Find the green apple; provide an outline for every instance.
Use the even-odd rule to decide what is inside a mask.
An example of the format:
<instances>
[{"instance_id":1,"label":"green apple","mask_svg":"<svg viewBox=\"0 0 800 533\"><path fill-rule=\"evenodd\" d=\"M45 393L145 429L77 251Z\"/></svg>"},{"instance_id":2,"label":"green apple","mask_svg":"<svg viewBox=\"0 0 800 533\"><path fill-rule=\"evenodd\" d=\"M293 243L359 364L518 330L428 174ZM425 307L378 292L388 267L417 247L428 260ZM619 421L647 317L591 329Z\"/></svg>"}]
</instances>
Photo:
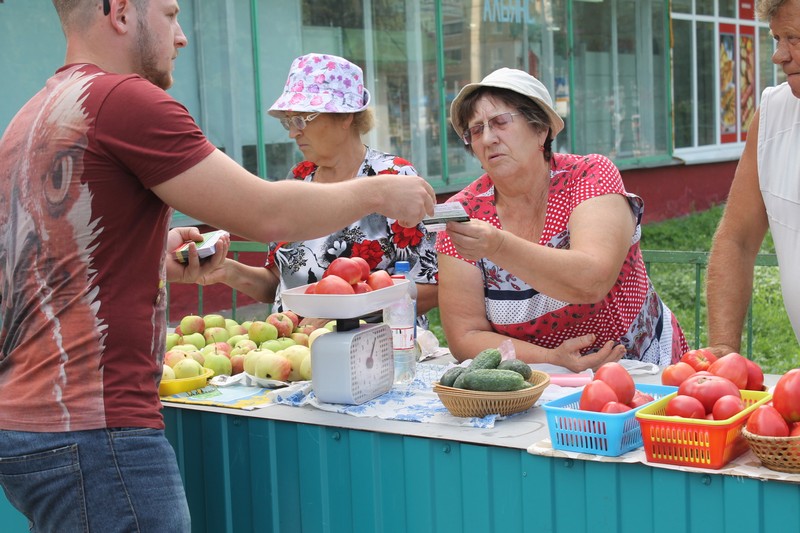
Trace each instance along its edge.
<instances>
[{"instance_id":1,"label":"green apple","mask_svg":"<svg viewBox=\"0 0 800 533\"><path fill-rule=\"evenodd\" d=\"M248 337L245 335L233 335L228 338L227 342L231 347L235 347L237 343L241 340L245 339Z\"/></svg>"},{"instance_id":2,"label":"green apple","mask_svg":"<svg viewBox=\"0 0 800 533\"><path fill-rule=\"evenodd\" d=\"M308 334L300 332L295 332L291 334L291 339L297 344L305 346L308 346L308 338L309 338Z\"/></svg>"},{"instance_id":3,"label":"green apple","mask_svg":"<svg viewBox=\"0 0 800 533\"><path fill-rule=\"evenodd\" d=\"M217 314L208 314L202 317L206 328L207 329L211 327L217 327L226 328L226 320L224 316Z\"/></svg>"},{"instance_id":4,"label":"green apple","mask_svg":"<svg viewBox=\"0 0 800 533\"><path fill-rule=\"evenodd\" d=\"M331 330L327 330L329 329L322 327L324 328L318 328L313 331L309 334L309 347L311 347L312 346L315 339L324 334L331 333Z\"/></svg>"},{"instance_id":5,"label":"green apple","mask_svg":"<svg viewBox=\"0 0 800 533\"><path fill-rule=\"evenodd\" d=\"M175 375L173 369L169 366L165 364L163 366L162 375L161 379L164 380L168 380L175 379Z\"/></svg>"},{"instance_id":6,"label":"green apple","mask_svg":"<svg viewBox=\"0 0 800 533\"><path fill-rule=\"evenodd\" d=\"M336 320L331 320L324 325L324 328L329 330L330 331L334 331L336 323Z\"/></svg>"},{"instance_id":7,"label":"green apple","mask_svg":"<svg viewBox=\"0 0 800 533\"><path fill-rule=\"evenodd\" d=\"M187 352L188 357L192 358L198 362L202 365L203 365L205 361L205 357L204 354L197 350Z\"/></svg>"},{"instance_id":8,"label":"green apple","mask_svg":"<svg viewBox=\"0 0 800 533\"><path fill-rule=\"evenodd\" d=\"M176 363L180 361L189 357L188 352L183 350L173 349L166 352L164 358L164 364L170 367L174 367Z\"/></svg>"},{"instance_id":9,"label":"green apple","mask_svg":"<svg viewBox=\"0 0 800 533\"><path fill-rule=\"evenodd\" d=\"M301 364L300 369L300 375L303 380L312 380L312 372L311 359L310 355L304 359Z\"/></svg>"},{"instance_id":10,"label":"green apple","mask_svg":"<svg viewBox=\"0 0 800 533\"><path fill-rule=\"evenodd\" d=\"M231 351L229 355L231 359L235 356L238 355L243 355L248 353L253 350L248 347L244 345L240 347L234 347Z\"/></svg>"},{"instance_id":11,"label":"green apple","mask_svg":"<svg viewBox=\"0 0 800 533\"><path fill-rule=\"evenodd\" d=\"M283 344L277 340L279 339L273 339L262 342L259 346L260 349L265 349L269 350L273 352L277 352L283 349Z\"/></svg>"},{"instance_id":12,"label":"green apple","mask_svg":"<svg viewBox=\"0 0 800 533\"><path fill-rule=\"evenodd\" d=\"M225 355L221 353L216 353L212 352L207 354L203 366L214 371L214 376L225 375L232 375L232 367L231 360Z\"/></svg>"},{"instance_id":13,"label":"green apple","mask_svg":"<svg viewBox=\"0 0 800 533\"><path fill-rule=\"evenodd\" d=\"M279 354L273 353L264 353L257 358L255 366L255 376L259 378L271 379L281 381L286 381L292 369L291 364L287 358Z\"/></svg>"},{"instance_id":14,"label":"green apple","mask_svg":"<svg viewBox=\"0 0 800 533\"><path fill-rule=\"evenodd\" d=\"M167 333L166 336L166 342L165 351L169 351L175 346L182 342L182 336L176 333Z\"/></svg>"},{"instance_id":15,"label":"green apple","mask_svg":"<svg viewBox=\"0 0 800 533\"><path fill-rule=\"evenodd\" d=\"M223 327L214 326L206 328L203 335L204 335L207 344L218 342L227 342L230 335L226 329Z\"/></svg>"},{"instance_id":16,"label":"green apple","mask_svg":"<svg viewBox=\"0 0 800 533\"><path fill-rule=\"evenodd\" d=\"M206 345L201 351L204 355L208 353L219 353L225 355L229 355L232 349L231 345L226 342L215 342Z\"/></svg>"},{"instance_id":17,"label":"green apple","mask_svg":"<svg viewBox=\"0 0 800 533\"><path fill-rule=\"evenodd\" d=\"M236 325L231 325L226 327L226 329L231 336L238 336L247 334L248 331L245 327L238 324L234 324Z\"/></svg>"},{"instance_id":18,"label":"green apple","mask_svg":"<svg viewBox=\"0 0 800 533\"><path fill-rule=\"evenodd\" d=\"M248 351L257 349L259 346L253 341L248 338L239 341L235 344L234 348L243 348Z\"/></svg>"},{"instance_id":19,"label":"green apple","mask_svg":"<svg viewBox=\"0 0 800 533\"><path fill-rule=\"evenodd\" d=\"M253 321L245 321L240 324L244 327L244 328L249 330L250 326L251 326Z\"/></svg>"},{"instance_id":20,"label":"green apple","mask_svg":"<svg viewBox=\"0 0 800 533\"><path fill-rule=\"evenodd\" d=\"M263 355L267 353L273 354L275 353L268 350L256 349L245 354L244 369L246 373L255 376L255 369L256 361Z\"/></svg>"},{"instance_id":21,"label":"green apple","mask_svg":"<svg viewBox=\"0 0 800 533\"><path fill-rule=\"evenodd\" d=\"M193 345L197 349L202 349L206 344L206 339L203 333L197 333L183 335L182 340L182 344L186 345L187 344Z\"/></svg>"},{"instance_id":22,"label":"green apple","mask_svg":"<svg viewBox=\"0 0 800 533\"><path fill-rule=\"evenodd\" d=\"M293 338L289 337L278 337L278 339L277 340L281 347L280 349L284 349L297 344Z\"/></svg>"},{"instance_id":23,"label":"green apple","mask_svg":"<svg viewBox=\"0 0 800 533\"><path fill-rule=\"evenodd\" d=\"M226 318L224 327L227 329L233 326L239 326L239 323L235 320L230 318Z\"/></svg>"},{"instance_id":24,"label":"green apple","mask_svg":"<svg viewBox=\"0 0 800 533\"><path fill-rule=\"evenodd\" d=\"M274 326L264 321L254 321L248 329L248 335L250 339L259 344L263 343L264 341L278 339L278 331Z\"/></svg>"},{"instance_id":25,"label":"green apple","mask_svg":"<svg viewBox=\"0 0 800 533\"><path fill-rule=\"evenodd\" d=\"M290 381L298 381L302 379L300 370L302 362L305 358L310 356L310 349L306 346L294 344L296 345L288 347L281 352L281 355L285 356L290 362L292 367L288 379Z\"/></svg>"},{"instance_id":26,"label":"green apple","mask_svg":"<svg viewBox=\"0 0 800 533\"><path fill-rule=\"evenodd\" d=\"M202 317L195 315L186 315L181 320L179 326L181 334L184 335L195 333L202 333L205 328L205 323Z\"/></svg>"},{"instance_id":27,"label":"green apple","mask_svg":"<svg viewBox=\"0 0 800 533\"><path fill-rule=\"evenodd\" d=\"M195 377L203 375L204 369L200 363L191 358L186 358L177 362L173 368L176 379L181 379Z\"/></svg>"}]
</instances>

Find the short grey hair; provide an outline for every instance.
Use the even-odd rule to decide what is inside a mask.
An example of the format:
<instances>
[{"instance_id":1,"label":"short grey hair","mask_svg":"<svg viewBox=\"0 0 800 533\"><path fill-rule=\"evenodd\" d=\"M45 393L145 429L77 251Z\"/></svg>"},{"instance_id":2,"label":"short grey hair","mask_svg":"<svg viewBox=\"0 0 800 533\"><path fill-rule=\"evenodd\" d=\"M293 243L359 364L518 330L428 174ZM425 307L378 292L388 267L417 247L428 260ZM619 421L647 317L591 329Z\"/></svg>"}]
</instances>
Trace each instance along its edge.
<instances>
[{"instance_id":1,"label":"short grey hair","mask_svg":"<svg viewBox=\"0 0 800 533\"><path fill-rule=\"evenodd\" d=\"M770 21L775 15L780 7L781 7L789 0L758 0L756 4L756 18L763 21Z\"/></svg>"}]
</instances>

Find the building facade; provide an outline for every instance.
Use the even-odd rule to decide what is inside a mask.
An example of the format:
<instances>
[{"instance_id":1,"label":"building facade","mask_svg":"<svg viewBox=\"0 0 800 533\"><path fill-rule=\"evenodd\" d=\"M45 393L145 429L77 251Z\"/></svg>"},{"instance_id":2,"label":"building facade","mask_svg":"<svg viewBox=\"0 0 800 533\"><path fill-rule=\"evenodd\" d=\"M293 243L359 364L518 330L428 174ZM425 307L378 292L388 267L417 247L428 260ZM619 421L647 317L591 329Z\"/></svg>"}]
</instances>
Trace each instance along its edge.
<instances>
[{"instance_id":1,"label":"building facade","mask_svg":"<svg viewBox=\"0 0 800 533\"><path fill-rule=\"evenodd\" d=\"M176 61L175 86L169 91L188 108L211 141L249 169L268 180L282 179L302 155L279 123L265 112L282 91L292 59L306 52L323 52L344 56L364 68L377 125L365 138L366 144L407 157L443 197L461 188L482 173L478 162L465 152L463 143L448 123L449 104L461 87L502 66L524 69L539 78L549 89L567 128L556 138L556 151L607 154L622 170L628 188L646 198L658 196L664 219L724 199L762 88L782 82L780 71L769 60L774 46L766 24L753 19L754 0L322 0L180 0L180 22L190 42ZM0 0L0 67L6 73L0 104L0 130L4 130L14 113L64 61L64 39L51 0Z\"/></svg>"}]
</instances>

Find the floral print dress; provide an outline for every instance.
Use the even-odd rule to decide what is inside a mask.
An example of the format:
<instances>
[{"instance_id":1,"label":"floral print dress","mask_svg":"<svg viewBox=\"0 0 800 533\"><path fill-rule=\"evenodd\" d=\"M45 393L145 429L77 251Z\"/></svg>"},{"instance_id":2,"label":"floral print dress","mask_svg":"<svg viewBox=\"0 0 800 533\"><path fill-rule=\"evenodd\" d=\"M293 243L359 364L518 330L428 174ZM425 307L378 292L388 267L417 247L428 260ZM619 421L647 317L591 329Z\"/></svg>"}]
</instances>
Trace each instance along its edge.
<instances>
[{"instance_id":1,"label":"floral print dress","mask_svg":"<svg viewBox=\"0 0 800 533\"><path fill-rule=\"evenodd\" d=\"M330 235L318 239L290 242L270 242L266 268L276 264L280 273L280 283L276 293L275 310L282 310L281 291L312 283L318 281L332 261L338 257L362 257L368 262L371 270L381 269L393 274L396 261L409 261L411 278L421 284L436 284L439 276L435 248L435 234L428 233L422 223L413 228L405 228L396 221L379 214L373 213ZM367 147L365 158L355 179L367 179L371 176L382 174L417 175L416 169L405 159ZM318 165L307 161L302 161L290 171L288 178L312 182ZM427 318L423 315L418 318L418 326L427 327Z\"/></svg>"},{"instance_id":2,"label":"floral print dress","mask_svg":"<svg viewBox=\"0 0 800 533\"><path fill-rule=\"evenodd\" d=\"M594 304L573 304L555 299L543 294L487 259L476 262L468 261L459 255L446 232L439 233L437 251L464 260L481 269L484 285L486 315L494 331L550 349L555 348L568 339L591 333L597 334L596 343L585 352L597 351L610 339L626 346L626 358L642 360L664 366L676 361L689 347L674 316L656 293L647 275L639 246L643 201L638 197L625 191L619 171L609 159L599 155L582 156L555 153L551 162L550 183L545 222L539 245L557 248L570 248L570 238L568 224L570 215L577 205L590 198L607 194L621 194L626 197L637 220L636 230L616 283L604 299ZM495 207L494 186L490 176L484 175L449 200L461 202L471 218L484 220L503 229Z\"/></svg>"}]
</instances>

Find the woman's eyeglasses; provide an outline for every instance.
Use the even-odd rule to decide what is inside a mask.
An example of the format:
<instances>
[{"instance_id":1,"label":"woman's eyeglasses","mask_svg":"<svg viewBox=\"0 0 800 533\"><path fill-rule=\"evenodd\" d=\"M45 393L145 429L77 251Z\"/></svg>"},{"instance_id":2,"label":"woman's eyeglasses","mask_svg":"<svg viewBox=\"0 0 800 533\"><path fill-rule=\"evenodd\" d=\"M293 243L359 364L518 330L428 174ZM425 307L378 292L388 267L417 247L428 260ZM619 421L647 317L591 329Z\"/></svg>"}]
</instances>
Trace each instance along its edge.
<instances>
[{"instance_id":1,"label":"woman's eyeglasses","mask_svg":"<svg viewBox=\"0 0 800 533\"><path fill-rule=\"evenodd\" d=\"M291 126L294 126L297 130L301 130L305 129L307 123L317 118L320 114L319 112L304 116L296 115L289 117L280 118L280 122L286 130L290 130Z\"/></svg>"},{"instance_id":2,"label":"woman's eyeglasses","mask_svg":"<svg viewBox=\"0 0 800 533\"><path fill-rule=\"evenodd\" d=\"M494 116L484 123L478 124L468 128L463 132L462 137L465 145L470 145L475 139L480 137L487 126L491 129L501 131L505 129L505 127L513 122L513 117L522 114L508 112Z\"/></svg>"},{"instance_id":3,"label":"woman's eyeglasses","mask_svg":"<svg viewBox=\"0 0 800 533\"><path fill-rule=\"evenodd\" d=\"M109 15L111 7L110 4L110 0L104 0L103 3L103 14L105 15Z\"/></svg>"}]
</instances>

